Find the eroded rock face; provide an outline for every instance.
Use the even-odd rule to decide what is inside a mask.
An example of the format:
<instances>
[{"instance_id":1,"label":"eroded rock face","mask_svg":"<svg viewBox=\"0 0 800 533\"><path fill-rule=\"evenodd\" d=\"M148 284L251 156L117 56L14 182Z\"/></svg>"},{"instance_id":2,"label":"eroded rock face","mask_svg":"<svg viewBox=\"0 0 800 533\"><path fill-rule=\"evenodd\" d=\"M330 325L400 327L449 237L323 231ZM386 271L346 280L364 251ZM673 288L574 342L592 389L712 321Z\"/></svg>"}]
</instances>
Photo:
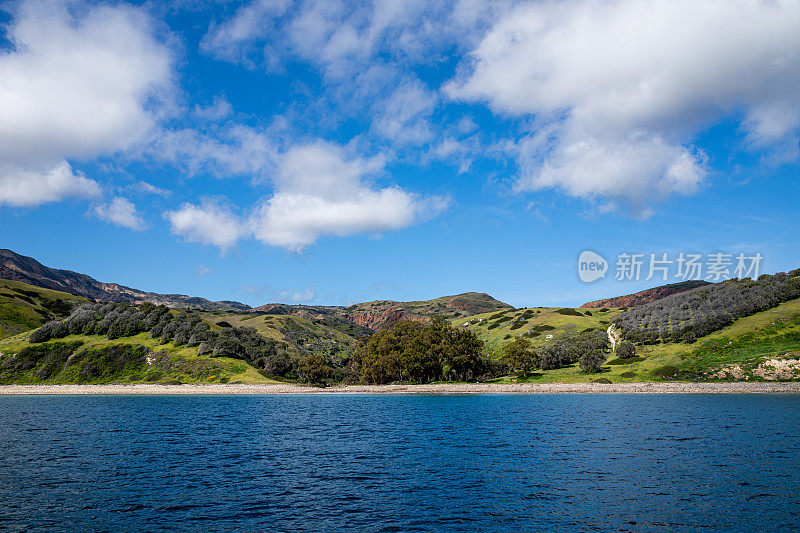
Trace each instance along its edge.
<instances>
[{"instance_id":1,"label":"eroded rock face","mask_svg":"<svg viewBox=\"0 0 800 533\"><path fill-rule=\"evenodd\" d=\"M357 324L371 329L377 331L388 327L397 322L404 320L410 320L425 323L431 318L407 313L403 309L397 308L391 308L389 309L376 309L354 314L351 316L351 320Z\"/></svg>"},{"instance_id":2,"label":"eroded rock face","mask_svg":"<svg viewBox=\"0 0 800 533\"><path fill-rule=\"evenodd\" d=\"M759 363L749 363L726 364L711 372L708 376L714 379L725 379L748 380L752 378L763 379L768 381L785 380L793 380L800 379L800 359L797 358L800 353L795 352L779 357L768 358Z\"/></svg>"}]
</instances>

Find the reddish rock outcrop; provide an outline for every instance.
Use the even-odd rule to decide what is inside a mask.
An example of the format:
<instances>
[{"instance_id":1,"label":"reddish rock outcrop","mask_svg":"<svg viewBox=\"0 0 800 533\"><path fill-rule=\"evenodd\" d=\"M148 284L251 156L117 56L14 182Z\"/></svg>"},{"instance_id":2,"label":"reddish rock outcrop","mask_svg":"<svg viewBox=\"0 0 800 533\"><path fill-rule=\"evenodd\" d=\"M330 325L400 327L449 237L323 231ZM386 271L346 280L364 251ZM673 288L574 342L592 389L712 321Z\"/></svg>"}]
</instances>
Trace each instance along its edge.
<instances>
[{"instance_id":1,"label":"reddish rock outcrop","mask_svg":"<svg viewBox=\"0 0 800 533\"><path fill-rule=\"evenodd\" d=\"M668 296L709 284L709 282L698 280L692 280L683 282L661 286L627 295L585 303L580 307L585 308L601 308L632 307L649 303Z\"/></svg>"}]
</instances>

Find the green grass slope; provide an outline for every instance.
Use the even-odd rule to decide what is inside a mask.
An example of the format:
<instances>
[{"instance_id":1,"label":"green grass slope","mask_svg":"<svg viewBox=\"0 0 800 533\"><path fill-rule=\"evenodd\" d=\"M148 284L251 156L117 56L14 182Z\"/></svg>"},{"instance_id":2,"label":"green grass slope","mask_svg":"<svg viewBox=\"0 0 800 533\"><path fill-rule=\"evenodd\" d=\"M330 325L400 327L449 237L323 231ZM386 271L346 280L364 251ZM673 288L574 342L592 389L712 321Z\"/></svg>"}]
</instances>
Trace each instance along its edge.
<instances>
[{"instance_id":1,"label":"green grass slope","mask_svg":"<svg viewBox=\"0 0 800 533\"><path fill-rule=\"evenodd\" d=\"M70 335L60 339L34 344L27 342L28 333L24 333L0 341L0 384L41 384L88 383L94 384L117 383L261 383L273 382L242 360L220 357L199 357L196 348L176 345L172 342L161 344L146 333L109 341L105 336L87 335Z\"/></svg>"},{"instance_id":2,"label":"green grass slope","mask_svg":"<svg viewBox=\"0 0 800 533\"><path fill-rule=\"evenodd\" d=\"M581 371L577 364L552 370L536 371L522 382L561 383L589 382L601 379L618 382L681 380L692 381L765 380L800 380L800 298L759 313L739 319L729 326L700 338L694 344L666 343L638 347L637 357L623 361L611 353L601 373L586 373ZM589 311L592 315L562 314L570 311L551 308L512 309L501 313L488 313L465 319L452 320L453 325L469 328L485 341L490 357L500 357L502 346L518 336L529 338L536 349L566 333L593 328L606 328L621 309L573 309L577 313ZM496 381L508 382L515 378L508 376Z\"/></svg>"},{"instance_id":3,"label":"green grass slope","mask_svg":"<svg viewBox=\"0 0 800 533\"><path fill-rule=\"evenodd\" d=\"M578 332L590 329L607 329L613 320L619 313L620 309L608 309L550 308L541 307L537 308L508 309L498 312L483 313L466 319L457 318L450 321L453 326L467 328L475 332L485 343L490 353L498 352L504 344L519 336L523 336L531 341L534 347L541 346L553 338L568 332Z\"/></svg>"},{"instance_id":4,"label":"green grass slope","mask_svg":"<svg viewBox=\"0 0 800 533\"><path fill-rule=\"evenodd\" d=\"M366 328L353 324L348 324L328 317L322 318L308 318L290 315L277 315L246 313L202 313L202 318L217 327L226 323L234 327L252 327L262 336L287 344L291 353L302 356L314 353L321 354L335 359L349 352L358 338L371 333Z\"/></svg>"},{"instance_id":5,"label":"green grass slope","mask_svg":"<svg viewBox=\"0 0 800 533\"><path fill-rule=\"evenodd\" d=\"M71 294L32 286L21 282L0 279L0 339L10 337L39 327L47 321L63 317L69 314L71 307L88 300Z\"/></svg>"}]
</instances>

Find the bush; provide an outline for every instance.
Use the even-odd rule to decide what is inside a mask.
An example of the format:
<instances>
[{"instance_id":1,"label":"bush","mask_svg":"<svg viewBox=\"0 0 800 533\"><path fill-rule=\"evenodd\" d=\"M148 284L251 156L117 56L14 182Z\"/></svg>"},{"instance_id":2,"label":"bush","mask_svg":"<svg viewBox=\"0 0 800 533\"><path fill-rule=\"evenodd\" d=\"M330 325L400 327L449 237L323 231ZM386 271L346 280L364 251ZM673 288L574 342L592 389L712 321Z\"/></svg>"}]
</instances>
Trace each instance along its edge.
<instances>
[{"instance_id":1,"label":"bush","mask_svg":"<svg viewBox=\"0 0 800 533\"><path fill-rule=\"evenodd\" d=\"M652 375L659 378L665 378L667 379L676 377L679 372L678 366L670 365L666 365L653 369L651 372Z\"/></svg>"},{"instance_id":2,"label":"bush","mask_svg":"<svg viewBox=\"0 0 800 533\"><path fill-rule=\"evenodd\" d=\"M53 339L61 338L67 336L69 333L69 329L63 322L57 321L51 321L46 323L38 329L32 332L29 336L29 341L32 343L41 343Z\"/></svg>"},{"instance_id":3,"label":"bush","mask_svg":"<svg viewBox=\"0 0 800 533\"><path fill-rule=\"evenodd\" d=\"M636 356L636 349L635 345L631 342L627 340L623 340L616 347L616 353L618 358L623 359L629 359Z\"/></svg>"},{"instance_id":4,"label":"bush","mask_svg":"<svg viewBox=\"0 0 800 533\"><path fill-rule=\"evenodd\" d=\"M555 312L559 314L571 316L584 316L582 313L574 309L568 308L560 308L562 309L557 309Z\"/></svg>"}]
</instances>

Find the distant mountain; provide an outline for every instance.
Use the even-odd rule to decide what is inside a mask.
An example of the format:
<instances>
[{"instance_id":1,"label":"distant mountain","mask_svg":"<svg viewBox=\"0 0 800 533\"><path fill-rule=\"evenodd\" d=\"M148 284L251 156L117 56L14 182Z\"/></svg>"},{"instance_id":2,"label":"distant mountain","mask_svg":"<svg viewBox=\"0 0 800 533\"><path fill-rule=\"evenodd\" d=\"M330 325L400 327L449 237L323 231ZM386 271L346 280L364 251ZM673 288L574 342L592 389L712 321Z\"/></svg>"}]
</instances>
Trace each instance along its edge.
<instances>
[{"instance_id":1,"label":"distant mountain","mask_svg":"<svg viewBox=\"0 0 800 533\"><path fill-rule=\"evenodd\" d=\"M633 307L646 304L666 297L675 294L710 284L709 282L700 280L691 280L678 283L665 285L649 289L632 294L585 303L581 306L582 308L625 307Z\"/></svg>"},{"instance_id":2,"label":"distant mountain","mask_svg":"<svg viewBox=\"0 0 800 533\"><path fill-rule=\"evenodd\" d=\"M482 313L512 309L510 305L499 301L484 293L470 292L431 300L408 302L386 301L376 301L356 304L346 307L275 304L267 304L254 309L267 314L290 315L316 319L329 318L344 322L353 323L374 330L383 329L400 320L414 320L424 322L434 315L440 315L446 318L466 317Z\"/></svg>"},{"instance_id":3,"label":"distant mountain","mask_svg":"<svg viewBox=\"0 0 800 533\"><path fill-rule=\"evenodd\" d=\"M68 293L100 301L135 303L150 302L178 308L191 308L212 311L222 310L227 311L249 311L251 307L235 301L210 301L206 299L178 294L161 294L142 291L114 283L102 283L87 275L67 270L60 270L47 267L32 258L20 255L10 250L0 248L0 278L26 283L34 286Z\"/></svg>"},{"instance_id":4,"label":"distant mountain","mask_svg":"<svg viewBox=\"0 0 800 533\"><path fill-rule=\"evenodd\" d=\"M39 287L68 293L99 301L134 303L150 302L176 308L190 308L211 311L246 312L254 311L250 306L234 301L210 301L206 299L178 294L163 294L147 292L114 283L100 282L87 275L67 270L60 270L47 267L32 258L20 255L10 250L0 248L0 278L16 281ZM400 320L428 321L432 315L441 315L447 318L466 317L481 313L511 309L511 306L482 293L466 293L424 301L411 302L377 301L356 304L348 307L297 305L274 303L257 307L255 311L266 314L295 316L311 319L328 319L365 327L373 331L382 329Z\"/></svg>"}]
</instances>

